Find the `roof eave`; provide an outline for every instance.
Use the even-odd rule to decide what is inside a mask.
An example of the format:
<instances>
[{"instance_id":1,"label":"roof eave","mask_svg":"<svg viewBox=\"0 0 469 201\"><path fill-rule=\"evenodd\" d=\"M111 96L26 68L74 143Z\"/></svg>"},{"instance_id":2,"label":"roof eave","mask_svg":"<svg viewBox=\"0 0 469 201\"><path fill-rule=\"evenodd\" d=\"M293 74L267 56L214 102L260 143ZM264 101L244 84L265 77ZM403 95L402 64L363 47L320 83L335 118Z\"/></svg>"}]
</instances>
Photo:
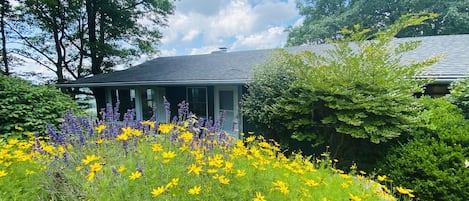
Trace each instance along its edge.
<instances>
[{"instance_id":1,"label":"roof eave","mask_svg":"<svg viewBox=\"0 0 469 201\"><path fill-rule=\"evenodd\" d=\"M56 87L63 88L78 88L109 87L114 87L137 86L160 86L183 85L243 85L250 81L248 79L235 79L231 80L191 80L169 81L140 81L118 82L101 82L79 83L70 83L56 84Z\"/></svg>"}]
</instances>

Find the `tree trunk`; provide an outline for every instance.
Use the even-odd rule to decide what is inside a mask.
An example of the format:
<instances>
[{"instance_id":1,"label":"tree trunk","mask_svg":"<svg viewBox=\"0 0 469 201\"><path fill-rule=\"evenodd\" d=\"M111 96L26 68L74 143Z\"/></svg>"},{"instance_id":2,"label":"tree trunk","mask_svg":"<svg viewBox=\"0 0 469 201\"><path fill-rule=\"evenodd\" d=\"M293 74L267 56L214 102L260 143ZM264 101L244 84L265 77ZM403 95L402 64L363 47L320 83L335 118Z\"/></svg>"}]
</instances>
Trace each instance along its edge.
<instances>
[{"instance_id":1,"label":"tree trunk","mask_svg":"<svg viewBox=\"0 0 469 201\"><path fill-rule=\"evenodd\" d=\"M5 21L6 10L8 6L8 2L3 0L1 3L2 3L0 24L0 29L2 40L2 60L5 70L2 72L6 75L8 75L10 74L8 62L7 53L6 42L5 25Z\"/></svg>"}]
</instances>

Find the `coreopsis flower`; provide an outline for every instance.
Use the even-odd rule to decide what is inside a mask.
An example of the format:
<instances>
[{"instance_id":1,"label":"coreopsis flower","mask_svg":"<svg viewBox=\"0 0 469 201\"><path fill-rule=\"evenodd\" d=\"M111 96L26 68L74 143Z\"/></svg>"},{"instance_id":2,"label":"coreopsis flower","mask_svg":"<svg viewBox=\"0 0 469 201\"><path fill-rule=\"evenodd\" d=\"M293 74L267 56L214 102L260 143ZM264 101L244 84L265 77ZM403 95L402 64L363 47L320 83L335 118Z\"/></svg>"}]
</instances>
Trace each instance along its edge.
<instances>
[{"instance_id":1,"label":"coreopsis flower","mask_svg":"<svg viewBox=\"0 0 469 201\"><path fill-rule=\"evenodd\" d=\"M165 192L165 187L163 186L159 186L161 187L158 187L152 190L151 195L152 193L153 197L156 197L160 195Z\"/></svg>"},{"instance_id":2,"label":"coreopsis flower","mask_svg":"<svg viewBox=\"0 0 469 201\"><path fill-rule=\"evenodd\" d=\"M156 144L152 144L152 151L157 152L163 151L163 146L161 144L157 143Z\"/></svg>"},{"instance_id":3,"label":"coreopsis flower","mask_svg":"<svg viewBox=\"0 0 469 201\"><path fill-rule=\"evenodd\" d=\"M94 164L90 165L90 169L92 172L96 172L100 171L103 167L103 165L99 163L92 163Z\"/></svg>"},{"instance_id":4,"label":"coreopsis flower","mask_svg":"<svg viewBox=\"0 0 469 201\"><path fill-rule=\"evenodd\" d=\"M187 173L190 174L190 173L194 173L195 175L199 175L202 170L202 166L198 166L195 164L191 164L191 166L189 166L188 171Z\"/></svg>"},{"instance_id":5,"label":"coreopsis flower","mask_svg":"<svg viewBox=\"0 0 469 201\"><path fill-rule=\"evenodd\" d=\"M277 181L272 183L273 187L273 190L277 190L281 192L281 193L286 195L287 194L289 193L288 184L284 182L277 180Z\"/></svg>"},{"instance_id":6,"label":"coreopsis flower","mask_svg":"<svg viewBox=\"0 0 469 201\"><path fill-rule=\"evenodd\" d=\"M200 194L201 188L201 186L194 186L194 187L189 189L188 192L190 195L196 195Z\"/></svg>"},{"instance_id":7,"label":"coreopsis flower","mask_svg":"<svg viewBox=\"0 0 469 201\"><path fill-rule=\"evenodd\" d=\"M174 127L174 125L172 124L160 124L158 128L158 132L159 131L164 134L168 134Z\"/></svg>"},{"instance_id":8,"label":"coreopsis flower","mask_svg":"<svg viewBox=\"0 0 469 201\"><path fill-rule=\"evenodd\" d=\"M95 176L95 172L91 172L87 175L87 179L88 181L92 181L93 180Z\"/></svg>"},{"instance_id":9,"label":"coreopsis flower","mask_svg":"<svg viewBox=\"0 0 469 201\"><path fill-rule=\"evenodd\" d=\"M310 179L309 179L305 181L305 184L308 186L313 187L321 185L314 180Z\"/></svg>"},{"instance_id":10,"label":"coreopsis flower","mask_svg":"<svg viewBox=\"0 0 469 201\"><path fill-rule=\"evenodd\" d=\"M0 177L4 177L5 176L9 174L4 170L0 170Z\"/></svg>"},{"instance_id":11,"label":"coreopsis flower","mask_svg":"<svg viewBox=\"0 0 469 201\"><path fill-rule=\"evenodd\" d=\"M167 189L177 186L179 179L180 178L173 178L166 186L166 188L169 188Z\"/></svg>"},{"instance_id":12,"label":"coreopsis flower","mask_svg":"<svg viewBox=\"0 0 469 201\"><path fill-rule=\"evenodd\" d=\"M122 165L116 170L120 173L122 173L126 171L126 167Z\"/></svg>"},{"instance_id":13,"label":"coreopsis flower","mask_svg":"<svg viewBox=\"0 0 469 201\"><path fill-rule=\"evenodd\" d=\"M387 177L386 175L378 175L377 178L377 180L383 182L381 181L386 181Z\"/></svg>"},{"instance_id":14,"label":"coreopsis flower","mask_svg":"<svg viewBox=\"0 0 469 201\"><path fill-rule=\"evenodd\" d=\"M123 133L116 136L116 138L117 140L124 141L128 140L129 137L130 136L125 133Z\"/></svg>"},{"instance_id":15,"label":"coreopsis flower","mask_svg":"<svg viewBox=\"0 0 469 201\"><path fill-rule=\"evenodd\" d=\"M91 155L87 155L82 161L83 164L87 165L92 162L95 161L99 160L99 157L93 154Z\"/></svg>"},{"instance_id":16,"label":"coreopsis flower","mask_svg":"<svg viewBox=\"0 0 469 201\"><path fill-rule=\"evenodd\" d=\"M404 194L407 195L412 198L413 197L414 197L416 196L412 194L413 192L413 190L404 188L405 187L398 186L400 187L396 187L396 189L400 194Z\"/></svg>"},{"instance_id":17,"label":"coreopsis flower","mask_svg":"<svg viewBox=\"0 0 469 201\"><path fill-rule=\"evenodd\" d=\"M350 193L349 196L350 196L349 199L351 201L359 201L363 200L359 197Z\"/></svg>"},{"instance_id":18,"label":"coreopsis flower","mask_svg":"<svg viewBox=\"0 0 469 201\"><path fill-rule=\"evenodd\" d=\"M102 124L97 127L95 127L95 128L98 133L102 133L103 130L106 129L106 125Z\"/></svg>"},{"instance_id":19,"label":"coreopsis flower","mask_svg":"<svg viewBox=\"0 0 469 201\"><path fill-rule=\"evenodd\" d=\"M267 201L263 195L259 192L256 192L256 196L253 198L253 201Z\"/></svg>"},{"instance_id":20,"label":"coreopsis flower","mask_svg":"<svg viewBox=\"0 0 469 201\"><path fill-rule=\"evenodd\" d=\"M246 175L246 171L244 170L237 170L236 173L237 171L236 176L237 177L242 177Z\"/></svg>"},{"instance_id":21,"label":"coreopsis flower","mask_svg":"<svg viewBox=\"0 0 469 201\"><path fill-rule=\"evenodd\" d=\"M143 174L139 171L135 171L134 173L133 171L129 177L130 180L135 180L141 177L142 175Z\"/></svg>"}]
</instances>

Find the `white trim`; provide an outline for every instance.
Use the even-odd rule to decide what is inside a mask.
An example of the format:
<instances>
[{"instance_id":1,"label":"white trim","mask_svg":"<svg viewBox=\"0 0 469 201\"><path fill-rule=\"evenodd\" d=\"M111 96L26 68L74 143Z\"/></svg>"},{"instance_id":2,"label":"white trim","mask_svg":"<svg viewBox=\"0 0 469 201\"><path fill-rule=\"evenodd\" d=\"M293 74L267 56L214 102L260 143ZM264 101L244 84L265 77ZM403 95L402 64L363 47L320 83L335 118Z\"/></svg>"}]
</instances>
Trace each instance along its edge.
<instances>
[{"instance_id":1,"label":"white trim","mask_svg":"<svg viewBox=\"0 0 469 201\"><path fill-rule=\"evenodd\" d=\"M133 88L133 89L135 92L135 110L136 120L143 120L142 102L141 97L142 88ZM132 91L132 89L131 87L129 90L129 94L131 89ZM146 90L146 87L145 89L142 90Z\"/></svg>"},{"instance_id":2,"label":"white trim","mask_svg":"<svg viewBox=\"0 0 469 201\"><path fill-rule=\"evenodd\" d=\"M215 86L214 89L214 117L215 119L219 118L220 110L220 101L219 92L225 90L234 92L233 93L233 110L234 118L233 116L236 125L234 129L236 130L232 131L228 131L233 137L238 138L239 138L239 134L242 130L242 125L239 107L239 87L235 86Z\"/></svg>"}]
</instances>

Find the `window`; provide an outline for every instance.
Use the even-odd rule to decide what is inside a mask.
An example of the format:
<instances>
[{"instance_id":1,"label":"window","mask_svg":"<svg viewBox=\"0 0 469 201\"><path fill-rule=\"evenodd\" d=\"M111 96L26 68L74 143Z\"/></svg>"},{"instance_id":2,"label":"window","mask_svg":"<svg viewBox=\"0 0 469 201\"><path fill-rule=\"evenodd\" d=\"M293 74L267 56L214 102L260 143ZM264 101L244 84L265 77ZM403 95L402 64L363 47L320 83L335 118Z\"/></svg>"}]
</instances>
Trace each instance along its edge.
<instances>
[{"instance_id":1,"label":"window","mask_svg":"<svg viewBox=\"0 0 469 201\"><path fill-rule=\"evenodd\" d=\"M196 116L201 117L207 118L208 117L208 113L207 88L205 87L191 87L187 88L187 95L186 93L188 104L189 102L189 108Z\"/></svg>"},{"instance_id":2,"label":"window","mask_svg":"<svg viewBox=\"0 0 469 201\"><path fill-rule=\"evenodd\" d=\"M141 94L142 106L142 114L143 120L149 120L153 115L154 106L155 107L157 106L153 104L156 102L154 101L155 95L155 91L152 89L147 88L147 89L142 92L145 92Z\"/></svg>"}]
</instances>

